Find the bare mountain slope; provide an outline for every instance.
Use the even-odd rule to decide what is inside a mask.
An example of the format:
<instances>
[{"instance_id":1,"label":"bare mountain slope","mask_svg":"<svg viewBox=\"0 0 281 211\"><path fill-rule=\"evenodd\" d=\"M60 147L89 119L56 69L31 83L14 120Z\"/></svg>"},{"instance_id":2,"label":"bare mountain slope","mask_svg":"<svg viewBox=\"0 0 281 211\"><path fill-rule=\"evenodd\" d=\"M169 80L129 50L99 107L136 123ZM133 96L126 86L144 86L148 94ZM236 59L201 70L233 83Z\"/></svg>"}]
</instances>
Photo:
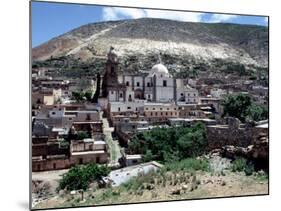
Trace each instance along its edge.
<instances>
[{"instance_id":1,"label":"bare mountain slope","mask_svg":"<svg viewBox=\"0 0 281 211\"><path fill-rule=\"evenodd\" d=\"M32 56L34 60L45 60L51 58L63 56L69 56L86 61L106 55L110 46L114 46L121 58L132 55L145 56L149 54L158 54L159 52L176 57L192 58L198 61L207 63L212 60L217 59L226 60L247 65L251 65L259 67L267 67L268 63L268 28L260 26L230 24L216 23L212 24L184 22L160 19L143 18L141 19L103 22L84 25L32 49Z\"/></svg>"}]
</instances>

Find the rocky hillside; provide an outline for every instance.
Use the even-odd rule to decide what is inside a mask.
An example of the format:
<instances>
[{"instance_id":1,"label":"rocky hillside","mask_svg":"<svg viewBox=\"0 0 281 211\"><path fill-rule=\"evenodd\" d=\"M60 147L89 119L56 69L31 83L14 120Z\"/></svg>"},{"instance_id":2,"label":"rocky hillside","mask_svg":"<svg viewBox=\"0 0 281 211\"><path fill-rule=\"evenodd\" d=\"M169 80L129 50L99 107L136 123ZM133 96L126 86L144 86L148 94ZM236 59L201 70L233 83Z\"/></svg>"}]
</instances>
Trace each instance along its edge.
<instances>
[{"instance_id":1,"label":"rocky hillside","mask_svg":"<svg viewBox=\"0 0 281 211\"><path fill-rule=\"evenodd\" d=\"M157 55L161 53L165 64L179 66L204 64L210 67L214 62L222 61L230 63L241 64L247 67L267 68L268 62L268 28L260 26L217 23L201 23L183 22L160 19L143 18L141 19L103 22L84 25L32 49L32 56L34 61L40 61L49 60L55 58L68 58L85 62L91 62L97 59L103 59L107 52L110 46L114 46L120 58L122 64L127 68L133 63L136 67L129 67L137 69L148 68L157 60Z\"/></svg>"}]
</instances>

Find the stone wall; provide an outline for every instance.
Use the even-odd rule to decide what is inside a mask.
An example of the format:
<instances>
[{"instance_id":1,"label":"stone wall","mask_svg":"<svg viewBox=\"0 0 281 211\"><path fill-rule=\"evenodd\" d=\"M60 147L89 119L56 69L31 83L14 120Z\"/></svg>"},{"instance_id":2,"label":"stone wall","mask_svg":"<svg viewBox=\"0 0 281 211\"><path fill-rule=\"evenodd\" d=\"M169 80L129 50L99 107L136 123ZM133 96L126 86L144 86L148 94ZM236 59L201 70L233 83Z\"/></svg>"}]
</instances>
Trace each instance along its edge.
<instances>
[{"instance_id":1,"label":"stone wall","mask_svg":"<svg viewBox=\"0 0 281 211\"><path fill-rule=\"evenodd\" d=\"M231 145L243 147L246 147L253 144L258 132L259 132L256 128L249 124L245 125L240 122L237 118L229 117L223 120L225 124L207 126L207 133L208 145L210 149L213 149L220 148L226 145Z\"/></svg>"},{"instance_id":2,"label":"stone wall","mask_svg":"<svg viewBox=\"0 0 281 211\"><path fill-rule=\"evenodd\" d=\"M32 171L34 172L43 171L56 170L61 169L65 169L69 168L78 164L83 164L96 163L103 164L108 162L108 160L109 154L105 152L103 153L96 154L82 155L78 155L72 156L69 158L66 157L62 158L55 158L49 159L51 158L40 160L33 160L32 163Z\"/></svg>"},{"instance_id":3,"label":"stone wall","mask_svg":"<svg viewBox=\"0 0 281 211\"><path fill-rule=\"evenodd\" d=\"M32 161L32 172L44 171L53 170L61 169L70 168L71 164L69 159L67 158L60 158L56 159L47 159L35 161Z\"/></svg>"},{"instance_id":4,"label":"stone wall","mask_svg":"<svg viewBox=\"0 0 281 211\"><path fill-rule=\"evenodd\" d=\"M253 144L254 138L253 134L253 130L249 128L238 128L234 129L227 126L208 126L207 129L207 134L208 146L211 150L212 149L220 148L226 145L232 145L237 146L246 147Z\"/></svg>"}]
</instances>

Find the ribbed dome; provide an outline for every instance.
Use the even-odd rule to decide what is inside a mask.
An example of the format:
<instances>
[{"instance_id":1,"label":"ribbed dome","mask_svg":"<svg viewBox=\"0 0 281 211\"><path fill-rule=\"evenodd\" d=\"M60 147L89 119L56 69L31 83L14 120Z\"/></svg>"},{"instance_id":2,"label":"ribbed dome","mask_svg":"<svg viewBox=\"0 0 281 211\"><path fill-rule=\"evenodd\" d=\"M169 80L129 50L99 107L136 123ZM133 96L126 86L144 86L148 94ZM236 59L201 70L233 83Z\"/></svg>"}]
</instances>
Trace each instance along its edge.
<instances>
[{"instance_id":1,"label":"ribbed dome","mask_svg":"<svg viewBox=\"0 0 281 211\"><path fill-rule=\"evenodd\" d=\"M155 73L169 74L168 70L164 65L160 63L161 64L157 64L152 67L152 72Z\"/></svg>"}]
</instances>

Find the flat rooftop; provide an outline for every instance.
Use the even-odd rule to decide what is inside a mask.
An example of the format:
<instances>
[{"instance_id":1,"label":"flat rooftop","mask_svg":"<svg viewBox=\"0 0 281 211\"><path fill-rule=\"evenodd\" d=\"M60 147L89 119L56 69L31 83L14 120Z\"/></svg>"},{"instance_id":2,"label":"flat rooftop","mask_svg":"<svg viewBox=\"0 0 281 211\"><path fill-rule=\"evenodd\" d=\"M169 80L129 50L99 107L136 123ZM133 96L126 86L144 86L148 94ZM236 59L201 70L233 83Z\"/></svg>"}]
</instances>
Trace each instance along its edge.
<instances>
[{"instance_id":1,"label":"flat rooftop","mask_svg":"<svg viewBox=\"0 0 281 211\"><path fill-rule=\"evenodd\" d=\"M173 103L166 102L168 103L166 103L162 102L164 103L158 102L147 102L143 104L146 106L174 106L172 105L177 106Z\"/></svg>"},{"instance_id":2,"label":"flat rooftop","mask_svg":"<svg viewBox=\"0 0 281 211\"><path fill-rule=\"evenodd\" d=\"M139 154L136 154L132 155L126 155L126 159L140 159L143 157Z\"/></svg>"},{"instance_id":3,"label":"flat rooftop","mask_svg":"<svg viewBox=\"0 0 281 211\"><path fill-rule=\"evenodd\" d=\"M264 123L266 124L262 124L255 127L257 128L268 128L268 123Z\"/></svg>"},{"instance_id":4,"label":"flat rooftop","mask_svg":"<svg viewBox=\"0 0 281 211\"><path fill-rule=\"evenodd\" d=\"M94 151L87 151L75 152L71 152L72 157L73 156L84 155L99 154L102 154L106 152L103 150L96 150Z\"/></svg>"}]
</instances>

